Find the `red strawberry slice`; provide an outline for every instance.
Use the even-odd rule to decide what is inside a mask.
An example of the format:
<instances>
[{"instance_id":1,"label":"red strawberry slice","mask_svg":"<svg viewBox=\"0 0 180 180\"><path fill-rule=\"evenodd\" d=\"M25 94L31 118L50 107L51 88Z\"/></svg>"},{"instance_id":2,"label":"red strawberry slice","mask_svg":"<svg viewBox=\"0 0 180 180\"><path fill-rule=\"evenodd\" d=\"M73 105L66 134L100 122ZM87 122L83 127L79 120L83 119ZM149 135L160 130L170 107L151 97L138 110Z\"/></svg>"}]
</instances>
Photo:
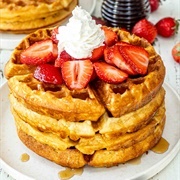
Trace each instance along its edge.
<instances>
[{"instance_id":1,"label":"red strawberry slice","mask_svg":"<svg viewBox=\"0 0 180 180\"><path fill-rule=\"evenodd\" d=\"M90 81L92 81L96 79L98 77L94 68L93 67L93 71Z\"/></svg>"},{"instance_id":2,"label":"red strawberry slice","mask_svg":"<svg viewBox=\"0 0 180 180\"><path fill-rule=\"evenodd\" d=\"M58 56L58 49L57 44L53 44L53 53L52 51L53 54L54 59L53 57L54 61Z\"/></svg>"},{"instance_id":3,"label":"red strawberry slice","mask_svg":"<svg viewBox=\"0 0 180 180\"><path fill-rule=\"evenodd\" d=\"M113 65L114 65L114 62L113 64L112 59L114 55L113 50L113 46L111 47L106 47L104 51L104 59L108 64Z\"/></svg>"},{"instance_id":4,"label":"red strawberry slice","mask_svg":"<svg viewBox=\"0 0 180 180\"><path fill-rule=\"evenodd\" d=\"M104 62L96 62L93 64L97 75L100 79L108 83L112 83L115 84L120 83L127 79L129 75L115 67L108 64Z\"/></svg>"},{"instance_id":5,"label":"red strawberry slice","mask_svg":"<svg viewBox=\"0 0 180 180\"><path fill-rule=\"evenodd\" d=\"M122 56L125 60L127 64L131 65L130 66L133 70L135 72L138 74L142 74L143 75L147 73L147 71L149 60L149 55L147 51L143 48L138 46L121 46L119 49Z\"/></svg>"},{"instance_id":6,"label":"red strawberry slice","mask_svg":"<svg viewBox=\"0 0 180 180\"><path fill-rule=\"evenodd\" d=\"M53 65L47 64L42 64L38 66L37 67L34 72L34 77L40 81L47 83L58 84L62 84L63 82L62 76L59 68L54 67Z\"/></svg>"},{"instance_id":7,"label":"red strawberry slice","mask_svg":"<svg viewBox=\"0 0 180 180\"><path fill-rule=\"evenodd\" d=\"M89 60L75 60L71 61L67 61L63 63L61 67L62 67L62 76L66 84L69 89L76 89L76 90L85 88L90 80L93 73L93 65L91 61Z\"/></svg>"},{"instance_id":8,"label":"red strawberry slice","mask_svg":"<svg viewBox=\"0 0 180 180\"><path fill-rule=\"evenodd\" d=\"M92 61L94 61L98 60L103 57L104 53L105 46L101 46L93 50L92 55L90 59Z\"/></svg>"},{"instance_id":9,"label":"red strawberry slice","mask_svg":"<svg viewBox=\"0 0 180 180\"><path fill-rule=\"evenodd\" d=\"M102 26L102 30L104 31L105 35L105 43L107 46L111 46L115 44L118 40L118 34L117 36L116 31L115 33L112 29L105 26Z\"/></svg>"},{"instance_id":10,"label":"red strawberry slice","mask_svg":"<svg viewBox=\"0 0 180 180\"><path fill-rule=\"evenodd\" d=\"M130 46L132 45L128 43L123 41L119 41L115 44L121 46Z\"/></svg>"},{"instance_id":11,"label":"red strawberry slice","mask_svg":"<svg viewBox=\"0 0 180 180\"><path fill-rule=\"evenodd\" d=\"M23 51L20 55L20 59L21 63L22 63L30 65L36 65L45 64L45 63L54 61L57 57L57 45L54 45L52 41L53 40L44 40L35 43Z\"/></svg>"},{"instance_id":12,"label":"red strawberry slice","mask_svg":"<svg viewBox=\"0 0 180 180\"><path fill-rule=\"evenodd\" d=\"M64 62L73 60L75 58L72 58L65 50L63 51L62 51L60 55L59 55L55 61L55 67L61 67L61 66L63 63Z\"/></svg>"},{"instance_id":13,"label":"red strawberry slice","mask_svg":"<svg viewBox=\"0 0 180 180\"><path fill-rule=\"evenodd\" d=\"M115 45L114 46L107 48L106 49L104 52L105 61L110 64L114 65L123 71L124 71L129 74L132 75L136 74L131 67L130 64L127 63L121 54L119 48L122 46Z\"/></svg>"},{"instance_id":14,"label":"red strawberry slice","mask_svg":"<svg viewBox=\"0 0 180 180\"><path fill-rule=\"evenodd\" d=\"M51 32L51 38L54 43L58 44L59 41L57 40L56 36L58 33L58 27L54 28Z\"/></svg>"}]
</instances>

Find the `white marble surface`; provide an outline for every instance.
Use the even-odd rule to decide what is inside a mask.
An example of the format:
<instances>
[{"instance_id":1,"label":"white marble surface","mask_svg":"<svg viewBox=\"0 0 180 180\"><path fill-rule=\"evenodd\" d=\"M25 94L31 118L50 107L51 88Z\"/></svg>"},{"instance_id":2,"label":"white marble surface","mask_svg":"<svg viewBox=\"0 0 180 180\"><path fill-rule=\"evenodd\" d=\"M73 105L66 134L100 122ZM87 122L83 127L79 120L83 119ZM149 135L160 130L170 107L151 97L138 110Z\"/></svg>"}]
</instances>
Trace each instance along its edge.
<instances>
[{"instance_id":1,"label":"white marble surface","mask_svg":"<svg viewBox=\"0 0 180 180\"><path fill-rule=\"evenodd\" d=\"M174 37L168 38L163 38L158 36L154 46L156 50L161 56L163 60L166 67L166 74L165 81L173 87L178 94L179 96L180 94L180 64L176 63L173 59L171 55L171 50L174 45L178 42L180 42L180 29L178 33ZM151 22L155 23L160 19L163 17L172 16L170 17L175 17L176 19L180 19L180 1L178 0L163 0L158 10L151 14L149 18ZM171 161L171 163L160 172L158 174L151 178L151 180L170 180L168 179L176 180L180 180L180 151L175 158ZM5 63L7 62L12 52L11 50L6 50L0 49L0 85L2 85L6 81L3 75L3 71ZM101 16L100 11L102 0L97 0L97 2L96 7L94 11L94 15L98 17ZM0 179L3 180L12 180L13 178L11 177L5 172L0 168Z\"/></svg>"}]
</instances>

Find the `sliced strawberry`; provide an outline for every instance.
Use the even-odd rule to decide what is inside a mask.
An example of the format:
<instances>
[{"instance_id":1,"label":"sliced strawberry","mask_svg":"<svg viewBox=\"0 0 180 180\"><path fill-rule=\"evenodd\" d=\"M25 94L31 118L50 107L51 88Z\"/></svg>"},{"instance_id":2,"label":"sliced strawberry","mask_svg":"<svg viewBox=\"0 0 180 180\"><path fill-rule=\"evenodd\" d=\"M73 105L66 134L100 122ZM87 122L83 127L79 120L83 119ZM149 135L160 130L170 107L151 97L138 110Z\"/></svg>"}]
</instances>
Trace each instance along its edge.
<instances>
[{"instance_id":1,"label":"sliced strawberry","mask_svg":"<svg viewBox=\"0 0 180 180\"><path fill-rule=\"evenodd\" d=\"M20 59L21 63L27 64L30 65L36 65L45 64L45 63L54 61L57 57L57 46L53 44L52 40L44 40L35 43L23 51L20 55Z\"/></svg>"},{"instance_id":2,"label":"sliced strawberry","mask_svg":"<svg viewBox=\"0 0 180 180\"><path fill-rule=\"evenodd\" d=\"M119 41L115 44L121 46L130 46L132 45L128 43L123 41Z\"/></svg>"},{"instance_id":3,"label":"sliced strawberry","mask_svg":"<svg viewBox=\"0 0 180 180\"><path fill-rule=\"evenodd\" d=\"M60 55L59 55L55 61L55 67L62 67L60 66L64 63L63 62L74 60L73 59L65 50L63 51L62 51Z\"/></svg>"},{"instance_id":4,"label":"sliced strawberry","mask_svg":"<svg viewBox=\"0 0 180 180\"><path fill-rule=\"evenodd\" d=\"M113 65L114 65L112 61L112 59L114 55L113 54L113 48L111 47L106 47L104 51L104 59L108 64Z\"/></svg>"},{"instance_id":5,"label":"sliced strawberry","mask_svg":"<svg viewBox=\"0 0 180 180\"><path fill-rule=\"evenodd\" d=\"M91 61L89 60L75 60L71 61L67 61L63 63L61 67L62 67L62 75L64 80L66 84L69 89L81 89L85 88L90 80L93 73L93 66Z\"/></svg>"},{"instance_id":6,"label":"sliced strawberry","mask_svg":"<svg viewBox=\"0 0 180 180\"><path fill-rule=\"evenodd\" d=\"M129 74L132 75L136 74L132 69L131 67L125 60L121 54L119 48L121 47L117 45L114 45L114 46L107 48L106 49L104 52L104 58L107 63L114 65L123 71L124 71Z\"/></svg>"},{"instance_id":7,"label":"sliced strawberry","mask_svg":"<svg viewBox=\"0 0 180 180\"><path fill-rule=\"evenodd\" d=\"M122 82L128 78L128 74L127 74L115 67L108 64L104 62L96 62L93 64L97 75L100 79L108 83L111 83L116 84Z\"/></svg>"},{"instance_id":8,"label":"sliced strawberry","mask_svg":"<svg viewBox=\"0 0 180 180\"><path fill-rule=\"evenodd\" d=\"M69 55L65 50L61 52L60 56L62 59L71 60L74 58L70 55Z\"/></svg>"},{"instance_id":9,"label":"sliced strawberry","mask_svg":"<svg viewBox=\"0 0 180 180\"><path fill-rule=\"evenodd\" d=\"M102 30L104 31L105 35L105 43L107 46L111 46L115 44L118 40L118 34L117 36L116 31L115 33L112 29L105 26L102 26Z\"/></svg>"},{"instance_id":10,"label":"sliced strawberry","mask_svg":"<svg viewBox=\"0 0 180 180\"><path fill-rule=\"evenodd\" d=\"M90 59L91 61L95 61L98 60L103 57L105 46L101 46L93 50L92 55Z\"/></svg>"},{"instance_id":11,"label":"sliced strawberry","mask_svg":"<svg viewBox=\"0 0 180 180\"><path fill-rule=\"evenodd\" d=\"M57 44L53 44L53 56L55 60L58 56L58 49Z\"/></svg>"},{"instance_id":12,"label":"sliced strawberry","mask_svg":"<svg viewBox=\"0 0 180 180\"><path fill-rule=\"evenodd\" d=\"M63 82L62 76L59 68L54 67L53 65L47 64L42 64L38 66L37 67L34 72L34 77L40 81L48 83L57 84L62 84Z\"/></svg>"},{"instance_id":13,"label":"sliced strawberry","mask_svg":"<svg viewBox=\"0 0 180 180\"><path fill-rule=\"evenodd\" d=\"M96 79L98 77L94 68L93 67L93 71L90 81L92 81Z\"/></svg>"},{"instance_id":14,"label":"sliced strawberry","mask_svg":"<svg viewBox=\"0 0 180 180\"><path fill-rule=\"evenodd\" d=\"M138 46L121 46L119 49L122 56L125 60L127 64L131 65L130 66L133 70L135 72L138 74L142 74L143 75L147 73L147 69L149 61L149 55L147 51L143 48Z\"/></svg>"},{"instance_id":15,"label":"sliced strawberry","mask_svg":"<svg viewBox=\"0 0 180 180\"><path fill-rule=\"evenodd\" d=\"M54 28L51 32L51 38L54 43L58 44L58 40L57 40L56 36L58 33L58 27Z\"/></svg>"},{"instance_id":16,"label":"sliced strawberry","mask_svg":"<svg viewBox=\"0 0 180 180\"><path fill-rule=\"evenodd\" d=\"M55 63L54 66L57 67L61 67L61 66L63 63L64 62L69 60L60 58L60 56L58 56L56 60L55 59Z\"/></svg>"}]
</instances>

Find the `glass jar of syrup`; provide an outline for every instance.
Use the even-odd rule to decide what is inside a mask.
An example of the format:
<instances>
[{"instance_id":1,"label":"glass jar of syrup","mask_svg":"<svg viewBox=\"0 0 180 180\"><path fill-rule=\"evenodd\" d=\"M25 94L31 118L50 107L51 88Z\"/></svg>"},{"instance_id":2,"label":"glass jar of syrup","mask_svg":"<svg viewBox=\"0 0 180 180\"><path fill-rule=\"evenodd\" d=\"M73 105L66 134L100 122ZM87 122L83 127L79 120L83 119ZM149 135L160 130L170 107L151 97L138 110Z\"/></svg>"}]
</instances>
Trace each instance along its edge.
<instances>
[{"instance_id":1,"label":"glass jar of syrup","mask_svg":"<svg viewBox=\"0 0 180 180\"><path fill-rule=\"evenodd\" d=\"M139 21L140 19L147 18L150 13L150 7L149 0L103 0L102 6L101 7L101 11L102 17L106 22L107 20L108 25L114 27L120 27L124 28L130 31L135 24L135 23Z\"/></svg>"}]
</instances>

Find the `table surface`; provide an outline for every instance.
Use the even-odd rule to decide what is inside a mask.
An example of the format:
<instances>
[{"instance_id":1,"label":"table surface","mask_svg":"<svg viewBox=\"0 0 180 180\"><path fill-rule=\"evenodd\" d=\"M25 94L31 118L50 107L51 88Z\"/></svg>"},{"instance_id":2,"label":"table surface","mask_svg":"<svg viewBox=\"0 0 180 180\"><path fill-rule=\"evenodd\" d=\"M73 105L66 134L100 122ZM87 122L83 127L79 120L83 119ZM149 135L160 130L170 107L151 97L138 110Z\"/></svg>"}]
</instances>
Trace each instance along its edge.
<instances>
[{"instance_id":1,"label":"table surface","mask_svg":"<svg viewBox=\"0 0 180 180\"><path fill-rule=\"evenodd\" d=\"M180 94L180 64L176 63L173 59L171 54L171 50L174 45L179 42L180 42L180 29L177 34L174 36L170 38L163 38L158 36L155 42L154 46L156 50L161 56L164 62L166 69L166 73L165 82L166 82L173 87L172 88L176 91L179 96ZM177 18L175 19L180 19L180 1L178 0L163 0L165 1L161 1L161 4L158 10L150 14L149 19L149 20L155 24L158 20L164 17L168 17L169 16ZM175 158L171 161L167 167L166 167L160 172L158 174L151 178L151 180L170 180L168 179L176 180L180 180L180 151ZM0 49L0 85L1 85L6 82L6 80L3 75L3 71L5 63L7 62L12 52L12 50L6 50ZM100 14L102 0L97 0L96 6L93 15L100 17L101 13ZM0 179L3 180L12 180L13 178L5 172L0 168Z\"/></svg>"}]
</instances>

